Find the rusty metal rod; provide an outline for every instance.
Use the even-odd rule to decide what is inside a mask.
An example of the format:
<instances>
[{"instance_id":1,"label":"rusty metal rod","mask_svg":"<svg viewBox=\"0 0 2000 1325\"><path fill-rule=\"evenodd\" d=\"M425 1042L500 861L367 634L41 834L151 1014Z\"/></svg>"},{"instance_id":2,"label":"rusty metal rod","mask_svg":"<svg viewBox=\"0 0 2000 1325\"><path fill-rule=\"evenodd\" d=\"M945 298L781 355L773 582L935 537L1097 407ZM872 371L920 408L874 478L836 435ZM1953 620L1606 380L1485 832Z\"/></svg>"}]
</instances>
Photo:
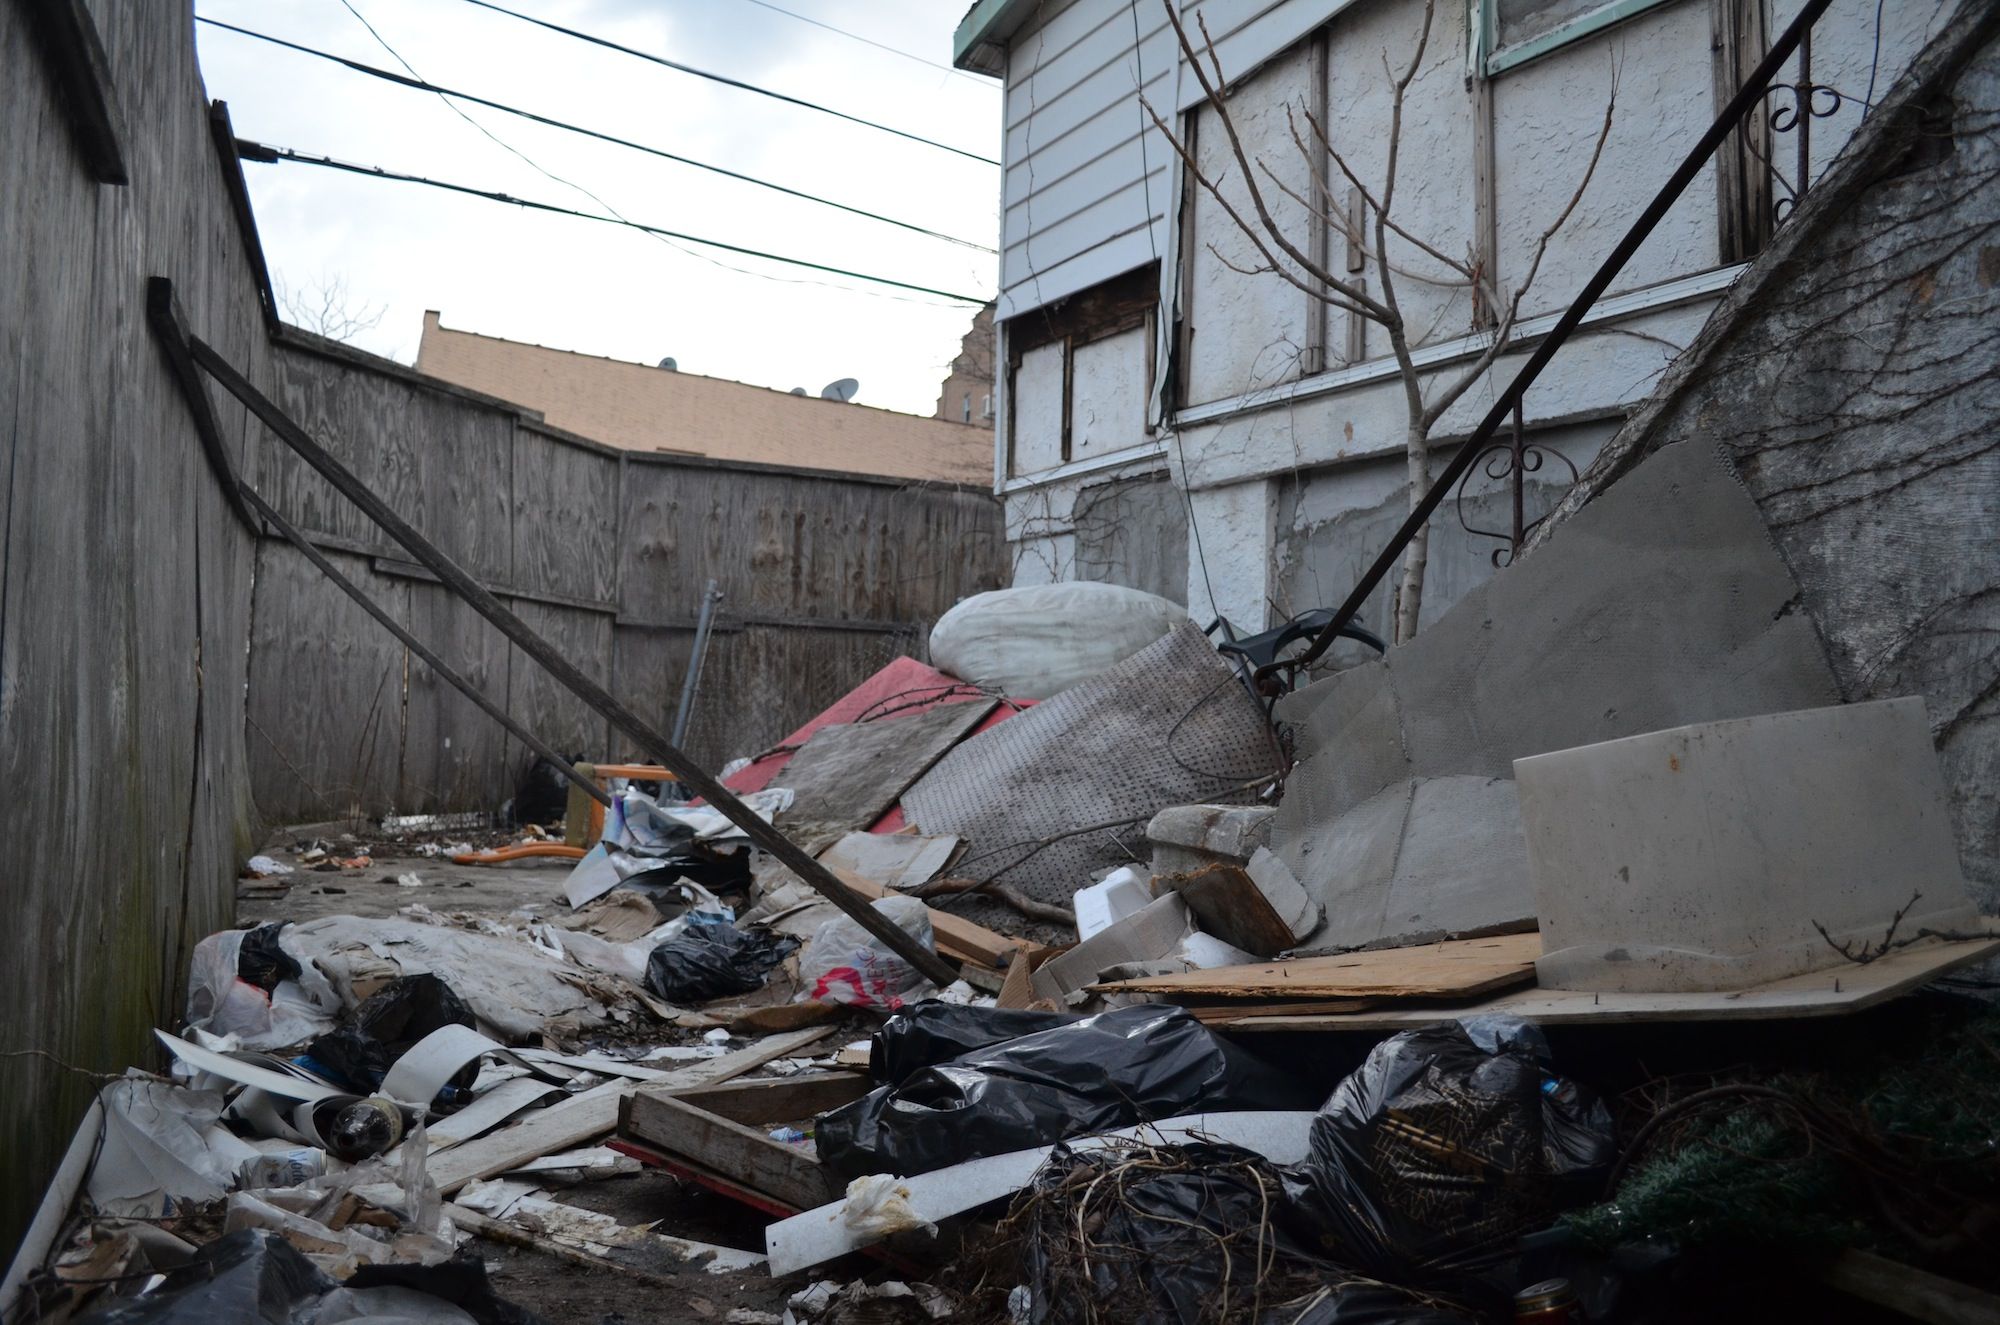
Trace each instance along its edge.
<instances>
[{"instance_id":1,"label":"rusty metal rod","mask_svg":"<svg viewBox=\"0 0 2000 1325\"><path fill-rule=\"evenodd\" d=\"M942 988L958 979L957 971L845 886L832 872L751 809L696 762L593 681L397 513L248 381L229 361L197 337L189 343L196 362L289 446L437 577L441 583L486 618L565 687L638 744L643 751L742 830L752 843L770 853L877 939Z\"/></svg>"},{"instance_id":2,"label":"rusty metal rod","mask_svg":"<svg viewBox=\"0 0 2000 1325\"><path fill-rule=\"evenodd\" d=\"M1258 667L1254 679L1262 680L1281 670L1293 673L1318 659L1359 612L1366 599L1394 567L1396 560L1467 470L1589 310L1703 169L1716 149L1765 95L1770 82L1832 0L1809 0L1803 8L1588 281L1492 406L1472 434L1461 444L1448 465L1304 653Z\"/></svg>"}]
</instances>

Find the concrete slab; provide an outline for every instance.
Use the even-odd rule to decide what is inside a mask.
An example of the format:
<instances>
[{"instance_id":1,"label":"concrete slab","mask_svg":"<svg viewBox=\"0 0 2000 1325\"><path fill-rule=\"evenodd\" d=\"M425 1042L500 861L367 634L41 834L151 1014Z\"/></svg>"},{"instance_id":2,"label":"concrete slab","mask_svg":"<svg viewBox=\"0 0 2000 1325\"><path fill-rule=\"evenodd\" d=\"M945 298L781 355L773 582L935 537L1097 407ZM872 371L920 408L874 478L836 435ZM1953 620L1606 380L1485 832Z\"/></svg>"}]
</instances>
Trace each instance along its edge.
<instances>
[{"instance_id":1,"label":"concrete slab","mask_svg":"<svg viewBox=\"0 0 2000 1325\"><path fill-rule=\"evenodd\" d=\"M1217 863L1245 864L1260 848L1268 845L1271 819L1276 807L1205 804L1167 807L1154 816L1147 826L1146 835L1152 846L1151 872L1155 875L1187 874Z\"/></svg>"},{"instance_id":2,"label":"concrete slab","mask_svg":"<svg viewBox=\"0 0 2000 1325\"><path fill-rule=\"evenodd\" d=\"M1302 865L1292 869L1325 912L1325 922L1301 952L1323 952L1497 933L1532 927L1536 908L1529 884L1519 812L1511 780L1469 776L1414 780L1390 787L1343 816L1287 836Z\"/></svg>"},{"instance_id":3,"label":"concrete slab","mask_svg":"<svg viewBox=\"0 0 2000 1325\"><path fill-rule=\"evenodd\" d=\"M1738 988L1848 963L1833 942L1861 946L1897 935L1969 925L1975 918L1960 872L1949 807L1922 700L1907 698L1687 726L1518 760L1516 766L1545 950L1537 968L1542 986L1563 989L1672 992Z\"/></svg>"}]
</instances>

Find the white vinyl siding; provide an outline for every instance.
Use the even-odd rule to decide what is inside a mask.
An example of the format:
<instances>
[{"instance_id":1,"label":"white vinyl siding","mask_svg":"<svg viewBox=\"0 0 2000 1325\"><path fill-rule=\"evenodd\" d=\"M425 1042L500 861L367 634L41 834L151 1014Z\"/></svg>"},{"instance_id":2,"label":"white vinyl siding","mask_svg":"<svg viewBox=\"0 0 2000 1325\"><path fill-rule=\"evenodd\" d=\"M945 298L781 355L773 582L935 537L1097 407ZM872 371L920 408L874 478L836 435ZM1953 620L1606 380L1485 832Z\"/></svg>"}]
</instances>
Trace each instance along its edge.
<instances>
[{"instance_id":1,"label":"white vinyl siding","mask_svg":"<svg viewBox=\"0 0 2000 1325\"><path fill-rule=\"evenodd\" d=\"M1167 118L1200 99L1199 84L1181 70L1177 41L1158 0L1077 0L1009 38L999 317L1005 320L1154 261L1171 248L1166 229L1179 203L1174 193L1179 174L1173 147L1151 122L1140 96ZM1205 15L1229 79L1238 79L1288 47L1352 0L1201 0L1187 4L1187 22L1199 42L1196 14Z\"/></svg>"}]
</instances>

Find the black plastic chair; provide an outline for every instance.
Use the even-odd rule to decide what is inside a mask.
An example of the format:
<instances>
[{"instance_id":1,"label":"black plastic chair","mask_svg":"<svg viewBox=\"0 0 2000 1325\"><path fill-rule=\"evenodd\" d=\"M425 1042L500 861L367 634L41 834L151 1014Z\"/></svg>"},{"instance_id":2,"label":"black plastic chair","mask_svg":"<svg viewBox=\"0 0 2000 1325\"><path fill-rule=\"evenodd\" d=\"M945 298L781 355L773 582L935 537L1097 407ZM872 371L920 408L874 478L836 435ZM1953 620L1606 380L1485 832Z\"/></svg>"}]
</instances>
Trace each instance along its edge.
<instances>
[{"instance_id":1,"label":"black plastic chair","mask_svg":"<svg viewBox=\"0 0 2000 1325\"><path fill-rule=\"evenodd\" d=\"M1301 614L1278 626L1248 637L1237 638L1234 628L1225 618L1217 617L1204 631L1212 637L1219 628L1224 638L1216 645L1218 652L1240 659L1252 672L1273 662L1292 644L1315 637L1333 618L1336 609L1320 608ZM1353 639L1381 653L1386 653L1386 644L1372 632L1350 622L1338 632L1338 637Z\"/></svg>"}]
</instances>

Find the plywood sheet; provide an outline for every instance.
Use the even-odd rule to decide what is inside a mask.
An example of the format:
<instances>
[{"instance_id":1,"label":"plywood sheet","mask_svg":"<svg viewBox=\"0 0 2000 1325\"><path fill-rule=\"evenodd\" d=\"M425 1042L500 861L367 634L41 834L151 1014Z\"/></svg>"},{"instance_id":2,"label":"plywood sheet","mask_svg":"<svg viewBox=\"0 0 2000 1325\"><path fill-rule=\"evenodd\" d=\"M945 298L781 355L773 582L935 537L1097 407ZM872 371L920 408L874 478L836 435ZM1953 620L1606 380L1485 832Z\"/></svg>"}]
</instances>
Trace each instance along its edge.
<instances>
[{"instance_id":1,"label":"plywood sheet","mask_svg":"<svg viewBox=\"0 0 2000 1325\"><path fill-rule=\"evenodd\" d=\"M1233 1022L1233 1030L1286 1030L1397 1031L1461 1015L1496 1013L1520 1017L1542 1025L1610 1025L1655 1022L1695 1022L1791 1019L1839 1015L1862 1011L1916 989L1956 969L2000 953L2000 939L1976 939L1911 947L1864 965L1850 964L1741 990L1670 994L1569 991L1529 989L1452 1007L1379 1007L1348 1015L1269 1015Z\"/></svg>"},{"instance_id":2,"label":"plywood sheet","mask_svg":"<svg viewBox=\"0 0 2000 1325\"><path fill-rule=\"evenodd\" d=\"M873 824L917 780L986 718L998 701L989 700L943 705L922 712L822 728L809 739L776 781L794 792L794 801L779 823L793 839L810 851L822 849L854 830Z\"/></svg>"},{"instance_id":3,"label":"plywood sheet","mask_svg":"<svg viewBox=\"0 0 2000 1325\"><path fill-rule=\"evenodd\" d=\"M1542 949L1539 933L1529 933L1213 969L1108 983L1093 988L1109 991L1240 999L1283 998L1292 1000L1350 998L1468 998L1533 983L1535 959Z\"/></svg>"}]
</instances>

